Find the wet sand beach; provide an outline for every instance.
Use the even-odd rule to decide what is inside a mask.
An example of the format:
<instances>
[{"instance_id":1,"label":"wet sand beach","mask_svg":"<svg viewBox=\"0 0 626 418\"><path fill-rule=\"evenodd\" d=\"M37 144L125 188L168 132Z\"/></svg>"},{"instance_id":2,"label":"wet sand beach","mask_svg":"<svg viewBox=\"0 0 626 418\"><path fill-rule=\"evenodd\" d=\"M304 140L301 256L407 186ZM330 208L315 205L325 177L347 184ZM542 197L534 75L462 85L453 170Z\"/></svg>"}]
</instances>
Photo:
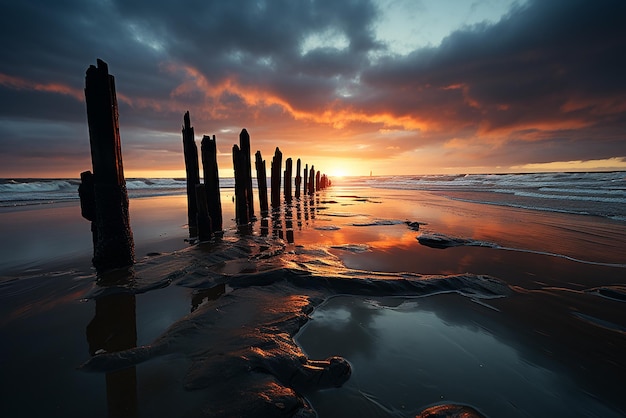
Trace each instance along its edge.
<instances>
[{"instance_id":1,"label":"wet sand beach","mask_svg":"<svg viewBox=\"0 0 626 418\"><path fill-rule=\"evenodd\" d=\"M444 197L441 193L356 187L338 184L311 198L296 200L265 218L260 217L247 228L235 227L231 189L222 190L225 235L201 245L187 242L185 195L131 199L130 208L138 262L132 269L98 277L90 265L91 239L88 222L81 218L78 202L2 209L2 257L0 265L0 319L3 403L9 416L313 416L414 417L432 405L466 405L486 416L579 416L618 417L626 414L626 403L623 399L626 339L626 257L626 223L609 219L480 204ZM346 375L343 363L323 362L334 356L341 356L351 367Z\"/></svg>"}]
</instances>

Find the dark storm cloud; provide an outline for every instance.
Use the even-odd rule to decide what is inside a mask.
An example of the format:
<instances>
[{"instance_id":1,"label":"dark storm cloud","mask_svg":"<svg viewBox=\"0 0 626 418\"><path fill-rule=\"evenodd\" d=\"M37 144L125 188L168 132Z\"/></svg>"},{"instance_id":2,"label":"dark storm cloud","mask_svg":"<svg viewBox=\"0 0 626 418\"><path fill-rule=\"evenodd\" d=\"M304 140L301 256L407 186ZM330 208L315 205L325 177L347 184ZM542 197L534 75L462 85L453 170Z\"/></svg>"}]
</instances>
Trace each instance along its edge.
<instances>
[{"instance_id":1,"label":"dark storm cloud","mask_svg":"<svg viewBox=\"0 0 626 418\"><path fill-rule=\"evenodd\" d=\"M0 34L6 41L1 50L0 73L36 82L57 82L82 90L85 68L98 57L107 61L118 82L118 91L128 97L165 100L181 80L162 66L165 61L195 68L214 85L234 76L241 85L270 89L289 103L310 96L310 101L298 105L312 109L321 107L336 87L331 77L344 74L353 75L366 60L365 55L373 48L379 48L371 29L377 11L369 1L304 1L273 0L265 2L237 1L93 1L71 0L50 2L25 0L7 6L0 18ZM347 50L340 52L332 48L313 49L302 57L301 46L307 37L327 31L331 35L344 36L348 41ZM194 97L186 96L186 102L193 106Z\"/></svg>"},{"instance_id":2,"label":"dark storm cloud","mask_svg":"<svg viewBox=\"0 0 626 418\"><path fill-rule=\"evenodd\" d=\"M571 124L575 127L600 123L624 125L626 83L623 75L626 70L626 26L622 23L626 12L626 2L615 0L593 1L575 0L533 1L515 8L497 24L475 26L454 32L437 47L417 50L405 57L390 57L364 71L362 80L381 95L376 101L387 103L399 114L423 113L426 118L440 111L437 97L446 97L441 105L453 113L449 123L464 125L469 123L486 131L530 125ZM396 101L392 99L400 90L413 95L413 100ZM463 94L448 98L452 90Z\"/></svg>"},{"instance_id":3,"label":"dark storm cloud","mask_svg":"<svg viewBox=\"0 0 626 418\"><path fill-rule=\"evenodd\" d=\"M251 86L267 89L298 108L308 110L322 109L339 84L333 77L355 75L367 61L367 53L381 47L371 32L377 9L368 1L300 1L278 0L253 2L240 0L224 2L166 2L158 7L146 7L145 2L131 1L120 1L116 3L117 10L145 37L162 45L171 59L198 69L211 83L216 84L234 75L242 86ZM330 37L341 37L347 39L347 47L342 50L330 47L321 47L302 52L302 46L309 37L325 33Z\"/></svg>"}]
</instances>

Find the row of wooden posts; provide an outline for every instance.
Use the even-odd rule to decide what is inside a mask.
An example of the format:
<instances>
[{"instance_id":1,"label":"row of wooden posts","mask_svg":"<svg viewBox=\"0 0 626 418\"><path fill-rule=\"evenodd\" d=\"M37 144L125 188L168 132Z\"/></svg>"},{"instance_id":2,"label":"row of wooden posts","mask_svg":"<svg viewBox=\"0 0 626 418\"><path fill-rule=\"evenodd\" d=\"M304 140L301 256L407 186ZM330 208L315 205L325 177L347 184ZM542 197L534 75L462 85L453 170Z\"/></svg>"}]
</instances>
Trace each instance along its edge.
<instances>
[{"instance_id":1,"label":"row of wooden posts","mask_svg":"<svg viewBox=\"0 0 626 418\"><path fill-rule=\"evenodd\" d=\"M194 137L194 130L191 125L189 111L183 117L182 137L187 180L188 216L190 236L197 236L200 241L209 239L213 233L222 230L222 217L215 136L203 136L201 143L201 159L203 167L204 184L200 184L197 146ZM292 202L292 179L295 183L295 199L301 198L301 185L303 185L303 194L311 195L332 185L330 179L312 166L305 165L303 177L301 174L301 160L297 159L295 180L293 176L293 166L291 157L285 160L285 170L282 171L282 153L277 146L271 164L271 208L280 208L281 200L280 192L281 186L281 178L284 179L284 198L287 203ZM239 134L239 145L233 145L232 151L235 185L235 217L238 225L245 225L254 220L253 187L251 168L251 159L250 136L245 128ZM255 164L261 216L266 216L269 212L267 188L266 163L258 149L255 154Z\"/></svg>"},{"instance_id":2,"label":"row of wooden posts","mask_svg":"<svg viewBox=\"0 0 626 418\"><path fill-rule=\"evenodd\" d=\"M132 265L134 261L134 241L129 218L129 203L123 169L116 94L114 77L108 73L108 65L98 58L97 66L91 65L86 71L85 94L93 171L82 172L79 192L82 216L90 221L94 248L93 264L99 271ZM222 230L222 217L217 159L217 149L215 137L204 136L201 143L201 157L203 168L204 184L200 184L198 153L188 111L185 112L182 132L184 156L187 176L188 215L190 234L202 241L209 238L216 232ZM250 136L244 128L240 135L240 145L233 145L233 161L235 181L236 219L237 225L244 225L254 220L254 213L250 153ZM287 202L292 201L292 159L287 158L285 171L282 173L282 154L277 146L271 165L271 207L277 209L280 205L281 173L284 174L284 197ZM327 176L305 165L304 176L300 176L302 162L298 158L295 181L295 199L300 198L300 187L303 182L303 193L311 195L331 185ZM265 161L258 150L255 157L261 216L266 216L269 210L268 205Z\"/></svg>"}]
</instances>

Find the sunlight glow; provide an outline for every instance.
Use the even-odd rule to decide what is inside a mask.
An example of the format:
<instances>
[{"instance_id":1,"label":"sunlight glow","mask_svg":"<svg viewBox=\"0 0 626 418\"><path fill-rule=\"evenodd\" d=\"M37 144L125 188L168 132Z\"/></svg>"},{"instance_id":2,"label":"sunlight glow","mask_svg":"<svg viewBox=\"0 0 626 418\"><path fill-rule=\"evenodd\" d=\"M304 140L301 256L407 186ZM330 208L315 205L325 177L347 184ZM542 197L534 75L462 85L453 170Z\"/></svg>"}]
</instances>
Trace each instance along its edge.
<instances>
[{"instance_id":1,"label":"sunlight glow","mask_svg":"<svg viewBox=\"0 0 626 418\"><path fill-rule=\"evenodd\" d=\"M332 168L328 174L329 177L334 178L339 178L347 176L347 171L341 168Z\"/></svg>"}]
</instances>

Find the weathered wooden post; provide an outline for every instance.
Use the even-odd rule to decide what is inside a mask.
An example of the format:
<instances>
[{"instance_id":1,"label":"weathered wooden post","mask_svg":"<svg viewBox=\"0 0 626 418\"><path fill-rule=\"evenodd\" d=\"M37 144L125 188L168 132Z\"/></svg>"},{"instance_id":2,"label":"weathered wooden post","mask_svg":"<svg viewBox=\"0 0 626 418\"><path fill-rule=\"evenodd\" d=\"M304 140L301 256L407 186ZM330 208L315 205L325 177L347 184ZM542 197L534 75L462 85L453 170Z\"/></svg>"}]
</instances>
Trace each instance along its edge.
<instances>
[{"instance_id":1,"label":"weathered wooden post","mask_svg":"<svg viewBox=\"0 0 626 418\"><path fill-rule=\"evenodd\" d=\"M188 110L184 115L184 124L182 130L184 158L186 171L188 211L188 218L189 234L191 238L197 236L197 216L196 185L200 184L199 175L198 156L198 152L194 137L194 130L190 123L190 116Z\"/></svg>"},{"instance_id":2,"label":"weathered wooden post","mask_svg":"<svg viewBox=\"0 0 626 418\"><path fill-rule=\"evenodd\" d=\"M322 185L324 189L330 187L331 183L330 178L327 176L329 175L324 174L322 177Z\"/></svg>"},{"instance_id":3,"label":"weathered wooden post","mask_svg":"<svg viewBox=\"0 0 626 418\"><path fill-rule=\"evenodd\" d=\"M316 172L315 183L315 191L320 191L320 178L321 174L320 171L318 171Z\"/></svg>"},{"instance_id":4,"label":"weathered wooden post","mask_svg":"<svg viewBox=\"0 0 626 418\"><path fill-rule=\"evenodd\" d=\"M240 151L243 159L242 161L245 179L246 196L248 209L248 220L252 220L254 217L253 192L251 172L251 159L250 155L251 151L250 144L250 137L246 129L242 129L240 136Z\"/></svg>"},{"instance_id":5,"label":"weathered wooden post","mask_svg":"<svg viewBox=\"0 0 626 418\"><path fill-rule=\"evenodd\" d=\"M206 241L210 239L212 235L212 226L207 199L206 187L202 184L198 184L195 189L197 206L197 217L198 241Z\"/></svg>"},{"instance_id":6,"label":"weathered wooden post","mask_svg":"<svg viewBox=\"0 0 626 418\"><path fill-rule=\"evenodd\" d=\"M235 143L232 150L233 163L235 182L235 203L236 221L238 225L244 225L250 223L247 192L247 180L245 164L246 160L244 154Z\"/></svg>"},{"instance_id":7,"label":"weathered wooden post","mask_svg":"<svg viewBox=\"0 0 626 418\"><path fill-rule=\"evenodd\" d=\"M97 245L98 237L96 223L96 213L94 189L94 177L91 171L85 171L80 174L81 180L78 190L80 199L81 211L82 217L90 221L91 221L92 241L94 252Z\"/></svg>"},{"instance_id":8,"label":"weathered wooden post","mask_svg":"<svg viewBox=\"0 0 626 418\"><path fill-rule=\"evenodd\" d=\"M223 219L222 214L219 179L219 174L217 160L217 152L215 134L213 137L203 136L201 144L201 152L203 168L203 172L206 195L206 199L208 207L208 213L211 220L211 231L214 233L222 230Z\"/></svg>"},{"instance_id":9,"label":"weathered wooden post","mask_svg":"<svg viewBox=\"0 0 626 418\"><path fill-rule=\"evenodd\" d=\"M296 199L300 199L300 190L302 179L300 174L301 172L301 161L299 157L297 160L296 166L295 187L295 195Z\"/></svg>"},{"instance_id":10,"label":"weathered wooden post","mask_svg":"<svg viewBox=\"0 0 626 418\"><path fill-rule=\"evenodd\" d=\"M308 194L310 195L314 195L315 191L315 170L313 164L309 172L309 182L308 186L309 186Z\"/></svg>"},{"instance_id":11,"label":"weathered wooden post","mask_svg":"<svg viewBox=\"0 0 626 418\"><path fill-rule=\"evenodd\" d=\"M303 193L304 195L308 194L308 164L306 164L304 169L303 176L304 181L303 186Z\"/></svg>"},{"instance_id":12,"label":"weathered wooden post","mask_svg":"<svg viewBox=\"0 0 626 418\"><path fill-rule=\"evenodd\" d=\"M280 191L282 163L282 153L277 146L275 152L271 165L271 204L273 208L280 207Z\"/></svg>"},{"instance_id":13,"label":"weathered wooden post","mask_svg":"<svg viewBox=\"0 0 626 418\"><path fill-rule=\"evenodd\" d=\"M286 202L291 202L292 198L292 192L291 188L292 180L292 159L287 157L286 162L285 170L284 175L284 196Z\"/></svg>"},{"instance_id":14,"label":"weathered wooden post","mask_svg":"<svg viewBox=\"0 0 626 418\"><path fill-rule=\"evenodd\" d=\"M262 160L261 152L257 151L255 155L255 165L257 173L257 180L259 196L260 208L262 216L267 214L269 209L268 206L267 187L266 164L265 160Z\"/></svg>"},{"instance_id":15,"label":"weathered wooden post","mask_svg":"<svg viewBox=\"0 0 626 418\"><path fill-rule=\"evenodd\" d=\"M93 265L99 270L129 266L134 263L134 242L129 219L129 202L123 170L117 103L114 77L108 73L108 65L98 58L97 66L91 65L86 72L85 95L89 130L93 175L82 173L81 178L84 182L79 190L83 215L92 222L94 249Z\"/></svg>"}]
</instances>

